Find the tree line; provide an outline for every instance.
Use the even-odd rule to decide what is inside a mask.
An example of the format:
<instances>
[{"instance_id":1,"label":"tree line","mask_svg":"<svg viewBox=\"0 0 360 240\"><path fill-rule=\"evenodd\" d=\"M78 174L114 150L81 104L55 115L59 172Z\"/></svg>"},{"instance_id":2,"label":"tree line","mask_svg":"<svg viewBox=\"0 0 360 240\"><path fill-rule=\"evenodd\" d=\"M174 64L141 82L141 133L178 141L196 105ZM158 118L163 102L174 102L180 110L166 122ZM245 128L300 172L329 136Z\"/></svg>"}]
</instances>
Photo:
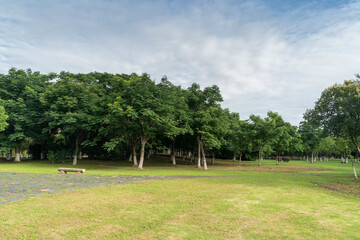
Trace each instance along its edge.
<instances>
[{"instance_id":1,"label":"tree line","mask_svg":"<svg viewBox=\"0 0 360 240\"><path fill-rule=\"evenodd\" d=\"M0 74L0 152L4 158L14 153L16 162L21 161L21 154L30 153L35 159L48 159L53 162L71 159L74 166L84 154L93 159L128 159L141 170L146 158L152 154L169 153L172 164L176 165L179 158L175 157L181 155L181 161L189 161L207 170L207 159L211 158L210 164L214 163L215 156L231 157L240 163L243 159L259 159L259 166L264 156L274 156L278 164L282 156L296 156L312 162L317 159L326 160L331 157L348 157L360 149L355 145L349 143L357 143L357 136L348 135L343 131L330 129L320 111L333 111L319 106L323 101L317 102L315 110L308 110L303 121L298 128L285 121L278 113L269 111L265 118L252 114L248 120L241 120L238 114L220 106L223 98L217 85L202 88L196 83L185 89L170 82L165 75L157 84L148 74L117 74L93 72L77 74L66 72L43 74L29 70L11 68L7 74Z\"/></svg>"}]
</instances>

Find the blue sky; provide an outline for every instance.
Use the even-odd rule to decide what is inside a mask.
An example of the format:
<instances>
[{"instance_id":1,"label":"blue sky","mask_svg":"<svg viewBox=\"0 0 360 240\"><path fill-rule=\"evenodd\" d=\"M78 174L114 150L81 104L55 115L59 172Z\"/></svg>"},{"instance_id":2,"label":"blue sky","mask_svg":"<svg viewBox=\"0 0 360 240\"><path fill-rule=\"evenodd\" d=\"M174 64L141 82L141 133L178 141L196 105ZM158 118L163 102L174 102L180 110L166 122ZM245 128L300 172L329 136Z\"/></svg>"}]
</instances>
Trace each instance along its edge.
<instances>
[{"instance_id":1,"label":"blue sky","mask_svg":"<svg viewBox=\"0 0 360 240\"><path fill-rule=\"evenodd\" d=\"M288 121L296 125L300 122L306 109L312 107L324 88L347 79L353 79L355 74L360 72L360 0L282 1L278 0L262 1L258 0L248 1L223 0L203 1L151 1L81 0L77 1L61 0L48 1L42 0L24 1L16 0L10 1L0 0L0 72L6 73L10 67L29 68L43 72L58 72L63 70L74 72L89 72L93 71L122 73L147 72L157 81L165 74L175 84L187 87L196 81L203 87L217 83L221 90L225 100L223 106L240 113L241 119L247 119L250 113L265 116L268 110L277 111Z\"/></svg>"}]
</instances>

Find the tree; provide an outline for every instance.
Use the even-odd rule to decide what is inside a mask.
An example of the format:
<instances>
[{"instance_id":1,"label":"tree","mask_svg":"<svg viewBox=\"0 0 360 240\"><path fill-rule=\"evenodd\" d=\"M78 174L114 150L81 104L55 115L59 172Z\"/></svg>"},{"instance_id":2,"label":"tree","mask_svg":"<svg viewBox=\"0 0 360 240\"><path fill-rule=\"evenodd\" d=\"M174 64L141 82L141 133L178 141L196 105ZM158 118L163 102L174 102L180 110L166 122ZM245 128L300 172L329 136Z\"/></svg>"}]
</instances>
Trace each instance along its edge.
<instances>
[{"instance_id":1,"label":"tree","mask_svg":"<svg viewBox=\"0 0 360 240\"><path fill-rule=\"evenodd\" d=\"M1 147L4 150L9 151L15 147L15 161L20 163L20 150L21 144L30 139L37 141L42 134L42 131L40 121L43 115L43 109L40 103L40 95L45 89L49 80L54 78L54 74L43 75L38 72L33 72L29 69L25 71L11 68L7 75L1 74L0 77L0 93L1 105L3 105L8 116L7 121L9 125L0 139Z\"/></svg>"},{"instance_id":2,"label":"tree","mask_svg":"<svg viewBox=\"0 0 360 240\"><path fill-rule=\"evenodd\" d=\"M274 112L269 112L268 114L270 118L274 121L275 121L274 132L272 145L272 149L276 152L276 162L277 166L279 163L279 159L281 154L283 154L292 150L300 150L301 148L301 144L299 136L297 133L297 130L295 126L293 126L289 123L284 121L283 119L278 113Z\"/></svg>"},{"instance_id":3,"label":"tree","mask_svg":"<svg viewBox=\"0 0 360 240\"><path fill-rule=\"evenodd\" d=\"M197 165L199 169L201 166L201 157L203 161L203 166L206 171L207 169L207 165L205 151L206 147L212 148L216 148L220 144L220 140L216 134L218 131L217 127L219 126L217 116L221 108L219 103L223 100L219 88L215 85L207 87L203 90L201 90L199 85L194 83L187 91L187 101L189 108L189 113L191 121L190 124L196 138L198 145L198 154Z\"/></svg>"},{"instance_id":4,"label":"tree","mask_svg":"<svg viewBox=\"0 0 360 240\"><path fill-rule=\"evenodd\" d=\"M254 115L250 115L249 123L249 127L250 127L252 141L254 146L258 150L259 156L258 165L261 166L261 162L263 158L263 153L265 146L270 145L273 140L274 140L275 132L274 133L275 127L275 119L271 116L272 114L273 113L269 112L267 117L263 119L259 116Z\"/></svg>"},{"instance_id":5,"label":"tree","mask_svg":"<svg viewBox=\"0 0 360 240\"><path fill-rule=\"evenodd\" d=\"M341 159L342 161L348 154L348 152L352 143L349 138L337 137L335 140L335 145L334 149L338 155ZM356 149L355 151L357 151Z\"/></svg>"},{"instance_id":6,"label":"tree","mask_svg":"<svg viewBox=\"0 0 360 240\"><path fill-rule=\"evenodd\" d=\"M238 136L238 141L239 159L239 164L240 164L242 160L242 156L245 151L249 151L251 148L251 142L250 138L249 125L247 121L240 120L240 122L237 134Z\"/></svg>"},{"instance_id":7,"label":"tree","mask_svg":"<svg viewBox=\"0 0 360 240\"><path fill-rule=\"evenodd\" d=\"M121 101L115 101L111 104L109 104L109 108L110 112L105 118L103 127L101 129L101 133L107 137L108 141L105 142L104 146L109 152L114 150L118 145L123 144L127 144L130 149L130 161L132 161L134 166L138 166L137 153L136 154L138 143L139 143L140 127L137 123L133 121L128 117L124 117L123 112Z\"/></svg>"},{"instance_id":8,"label":"tree","mask_svg":"<svg viewBox=\"0 0 360 240\"><path fill-rule=\"evenodd\" d=\"M77 165L77 162L80 151L80 147L82 142L86 136L87 132L92 130L99 122L96 117L97 103L98 97L89 84L78 80L78 76L70 73L62 72L59 77L56 83L51 85L42 96L42 103L47 106L47 110L45 114L45 122L47 123L47 127L45 130L52 132L54 134L61 133L73 139L74 152L73 157L73 165Z\"/></svg>"},{"instance_id":9,"label":"tree","mask_svg":"<svg viewBox=\"0 0 360 240\"><path fill-rule=\"evenodd\" d=\"M208 150L211 150L212 154L212 158L211 163L213 166L215 159L215 150L217 150L221 148L221 147L226 130L226 123L227 119L225 114L223 113L228 112L228 109L223 110L219 107L210 107L207 111L208 117L211 119L208 122L206 128L204 125L203 131L201 131L202 136L203 137L199 138L203 140L202 146L204 146L205 145ZM205 159L205 156L202 157ZM205 169L205 164L204 167Z\"/></svg>"},{"instance_id":10,"label":"tree","mask_svg":"<svg viewBox=\"0 0 360 240\"><path fill-rule=\"evenodd\" d=\"M224 144L233 154L233 161L236 161L236 157L238 154L239 158L239 164L241 163L242 159L243 152L250 149L249 129L248 122L246 121L240 120L239 115L238 113L230 113L229 111L226 121L222 122L223 126L227 124L226 133L226 143Z\"/></svg>"},{"instance_id":11,"label":"tree","mask_svg":"<svg viewBox=\"0 0 360 240\"><path fill-rule=\"evenodd\" d=\"M106 73L102 74L96 72L96 78L99 79L100 88L98 92L101 98L101 106L103 119L99 133L105 140L103 147L109 152L114 151L117 147L124 146L130 156L128 160L132 161L134 166L138 166L137 154L136 154L139 138L140 131L138 122L133 120L130 116L124 115L124 101L122 98L123 92L125 88L125 82L130 80L130 76L125 74L119 75L114 75Z\"/></svg>"},{"instance_id":12,"label":"tree","mask_svg":"<svg viewBox=\"0 0 360 240\"><path fill-rule=\"evenodd\" d=\"M349 138L355 146L359 154L360 152L359 144L360 128L360 76L357 74L357 80L352 80L346 81L342 84L336 84L324 90L315 105L314 109L307 111L305 117L317 123L322 126L325 132L333 136ZM352 164L355 178L358 179L353 159L352 160Z\"/></svg>"},{"instance_id":13,"label":"tree","mask_svg":"<svg viewBox=\"0 0 360 240\"><path fill-rule=\"evenodd\" d=\"M304 149L308 149L311 153L311 163L314 163L314 158L315 150L318 146L320 144L321 136L322 133L320 129L314 125L314 123L307 121L302 121L300 124L298 133L299 132L300 133L302 141L304 145Z\"/></svg>"},{"instance_id":14,"label":"tree","mask_svg":"<svg viewBox=\"0 0 360 240\"><path fill-rule=\"evenodd\" d=\"M332 137L328 136L321 139L319 145L319 150L323 155L324 153L326 159L324 160L328 161L328 158L335 152L336 146L335 140Z\"/></svg>"},{"instance_id":15,"label":"tree","mask_svg":"<svg viewBox=\"0 0 360 240\"><path fill-rule=\"evenodd\" d=\"M140 159L138 169L142 169L143 167L145 151L145 146L149 140L151 138L155 136L157 132L167 130L169 125L175 126L172 109L166 102L161 100L161 92L153 80L151 80L149 75L145 74L139 76L135 74L131 74L125 81L123 90L120 97L117 98L118 112L127 122L130 121L134 123L139 132L140 144Z\"/></svg>"},{"instance_id":16,"label":"tree","mask_svg":"<svg viewBox=\"0 0 360 240\"><path fill-rule=\"evenodd\" d=\"M189 122L190 122L188 105L186 103L185 96L185 92L179 86L175 86L164 76L161 81L157 86L159 89L160 94L159 98L161 102L165 104L168 117L168 121L165 126L164 124L163 133L171 142L171 160L173 165L176 166L175 146L175 142L178 137L183 135L188 134L192 135L194 133L190 127Z\"/></svg>"}]
</instances>

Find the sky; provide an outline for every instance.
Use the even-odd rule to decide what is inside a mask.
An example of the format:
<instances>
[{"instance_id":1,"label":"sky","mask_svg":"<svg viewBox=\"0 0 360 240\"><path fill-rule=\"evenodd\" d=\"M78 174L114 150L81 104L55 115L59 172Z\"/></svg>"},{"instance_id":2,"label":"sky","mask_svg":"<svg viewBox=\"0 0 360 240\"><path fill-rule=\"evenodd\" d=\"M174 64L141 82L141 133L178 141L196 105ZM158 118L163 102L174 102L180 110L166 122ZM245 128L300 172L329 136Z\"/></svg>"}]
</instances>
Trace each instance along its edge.
<instances>
[{"instance_id":1,"label":"sky","mask_svg":"<svg viewBox=\"0 0 360 240\"><path fill-rule=\"evenodd\" d=\"M77 72L149 73L156 82L166 75L170 81L185 88L196 82L203 87L214 85L219 86L224 99L222 106L240 114L241 119L248 119L250 114L265 116L268 111L275 111L282 115L285 120L295 125L299 124L306 109L312 108L324 89L336 83L355 78L355 74L360 73L360 0L304 0L300 1L288 0L198 0L194 1L160 0L54 0L50 1L44 0L0 0L0 73L6 73L12 67L23 69L29 68L44 73L66 71Z\"/></svg>"}]
</instances>

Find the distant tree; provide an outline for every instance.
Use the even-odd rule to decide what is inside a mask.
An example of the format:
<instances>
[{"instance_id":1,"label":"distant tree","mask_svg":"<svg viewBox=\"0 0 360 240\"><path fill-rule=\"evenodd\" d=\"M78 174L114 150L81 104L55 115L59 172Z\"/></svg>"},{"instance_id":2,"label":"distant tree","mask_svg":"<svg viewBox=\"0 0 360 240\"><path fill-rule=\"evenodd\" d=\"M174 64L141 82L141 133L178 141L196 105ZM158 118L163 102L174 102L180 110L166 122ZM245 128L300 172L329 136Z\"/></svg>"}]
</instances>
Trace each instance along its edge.
<instances>
[{"instance_id":1,"label":"distant tree","mask_svg":"<svg viewBox=\"0 0 360 240\"><path fill-rule=\"evenodd\" d=\"M227 141L223 144L227 147L227 149L233 153L233 161L236 161L236 156L239 155L240 151L239 141L240 133L240 117L238 113L231 113L229 110L226 115L227 117L226 121L222 124L226 124L226 132L225 141Z\"/></svg>"},{"instance_id":2,"label":"distant tree","mask_svg":"<svg viewBox=\"0 0 360 240\"><path fill-rule=\"evenodd\" d=\"M319 151L325 156L325 160L327 161L329 157L335 153L336 146L336 142L335 141L332 137L328 136L327 137L321 138L319 145Z\"/></svg>"},{"instance_id":3,"label":"distant tree","mask_svg":"<svg viewBox=\"0 0 360 240\"><path fill-rule=\"evenodd\" d=\"M242 156L244 151L250 150L250 144L249 129L248 122L246 121L240 120L239 115L238 113L229 113L228 118L228 120L224 123L222 124L228 123L227 131L225 136L226 142L224 145L232 152L233 152L233 161L236 161L236 156L239 156L239 164L240 164L242 160Z\"/></svg>"},{"instance_id":4,"label":"distant tree","mask_svg":"<svg viewBox=\"0 0 360 240\"><path fill-rule=\"evenodd\" d=\"M302 141L304 145L304 149L307 149L311 151L311 163L314 163L315 151L318 146L319 146L321 139L322 133L321 129L320 129L314 125L314 123L307 121L302 121L300 124L298 133L299 132L300 133Z\"/></svg>"},{"instance_id":5,"label":"distant tree","mask_svg":"<svg viewBox=\"0 0 360 240\"><path fill-rule=\"evenodd\" d=\"M276 153L276 163L278 166L279 162L280 154L283 154L287 152L301 150L301 144L300 137L295 126L293 126L289 123L284 121L283 119L278 113L274 112L269 112L268 114L270 118L274 121L275 125L274 128L274 132L272 144L272 148Z\"/></svg>"},{"instance_id":6,"label":"distant tree","mask_svg":"<svg viewBox=\"0 0 360 240\"><path fill-rule=\"evenodd\" d=\"M208 123L208 126L206 127L206 131L203 131L202 135L203 134L202 138L207 149L212 152L212 158L211 163L213 166L215 159L215 150L219 150L221 148L226 131L226 123L227 119L225 114L228 110L227 108L225 111L219 107L210 107L207 111L211 119Z\"/></svg>"},{"instance_id":7,"label":"distant tree","mask_svg":"<svg viewBox=\"0 0 360 240\"><path fill-rule=\"evenodd\" d=\"M337 137L336 139L335 137L334 149L333 149L342 160L347 157L351 148L352 143L350 139L349 138ZM355 151L357 151L356 148Z\"/></svg>"},{"instance_id":8,"label":"distant tree","mask_svg":"<svg viewBox=\"0 0 360 240\"><path fill-rule=\"evenodd\" d=\"M249 126L251 133L250 133L253 145L258 151L259 155L258 165L261 166L261 162L263 159L263 154L265 146L270 146L270 145L274 139L275 133L275 120L273 117L271 112L269 112L267 117L263 119L259 116L254 115L250 115L249 124Z\"/></svg>"},{"instance_id":9,"label":"distant tree","mask_svg":"<svg viewBox=\"0 0 360 240\"><path fill-rule=\"evenodd\" d=\"M360 130L360 76L357 74L357 80L352 80L346 81L342 84L336 84L326 89L322 92L321 96L315 104L315 108L307 112L305 116L312 121L316 122L323 127L325 132L333 136L349 138L355 146L359 154L360 152L359 144ZM352 160L353 169L356 180L357 176L353 159Z\"/></svg>"},{"instance_id":10,"label":"distant tree","mask_svg":"<svg viewBox=\"0 0 360 240\"><path fill-rule=\"evenodd\" d=\"M240 120L240 122L238 132L238 141L239 159L239 164L241 163L243 154L246 151L250 151L251 149L251 141L250 136L249 125L247 121Z\"/></svg>"}]
</instances>

